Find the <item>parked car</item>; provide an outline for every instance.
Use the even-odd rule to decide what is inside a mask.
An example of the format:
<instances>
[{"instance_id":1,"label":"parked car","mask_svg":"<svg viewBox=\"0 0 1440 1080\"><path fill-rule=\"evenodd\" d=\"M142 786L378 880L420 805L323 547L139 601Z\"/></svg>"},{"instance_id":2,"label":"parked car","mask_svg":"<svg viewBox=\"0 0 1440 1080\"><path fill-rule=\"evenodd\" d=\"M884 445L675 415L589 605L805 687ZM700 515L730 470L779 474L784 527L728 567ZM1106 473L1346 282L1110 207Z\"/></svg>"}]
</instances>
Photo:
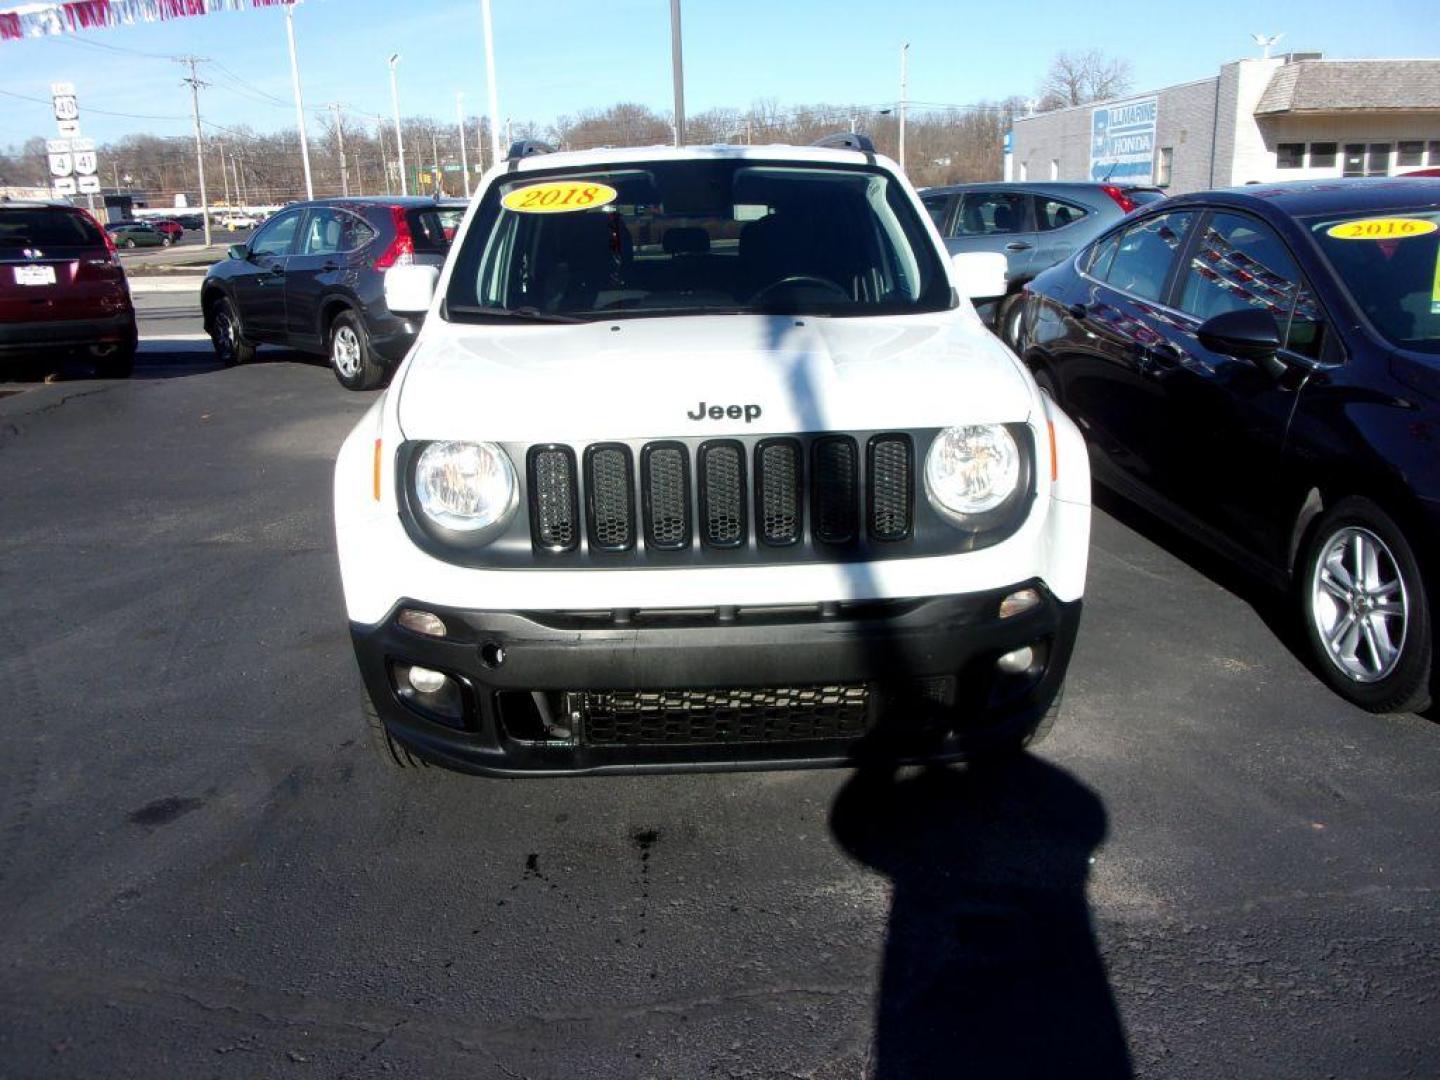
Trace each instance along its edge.
<instances>
[{"instance_id":1,"label":"parked car","mask_svg":"<svg viewBox=\"0 0 1440 1080\"><path fill-rule=\"evenodd\" d=\"M0 200L0 358L14 358L49 351L79 352L89 357L103 377L128 377L132 372L138 339L135 314L115 245L107 233L84 211L65 204Z\"/></svg>"},{"instance_id":2,"label":"parked car","mask_svg":"<svg viewBox=\"0 0 1440 1080\"><path fill-rule=\"evenodd\" d=\"M391 388L347 437L335 469L335 512L341 573L374 749L392 767L436 763L490 775L843 765L859 760L940 761L1016 750L1052 723L1079 621L1089 529L1089 479L1082 438L963 299L1004 292L1004 259L985 252L947 258L903 173L862 138L844 134L819 147L657 147L514 156L478 196L445 267L394 265L385 276L391 310L429 314Z\"/></svg>"},{"instance_id":3,"label":"parked car","mask_svg":"<svg viewBox=\"0 0 1440 1080\"><path fill-rule=\"evenodd\" d=\"M105 228L118 247L129 249L140 247L154 246L169 247L172 241L169 235L156 229L148 223L136 221L108 223Z\"/></svg>"},{"instance_id":4,"label":"parked car","mask_svg":"<svg viewBox=\"0 0 1440 1080\"><path fill-rule=\"evenodd\" d=\"M950 252L997 251L1007 256L1009 289L1005 298L981 314L988 317L1004 341L1013 346L1020 291L1024 284L1042 271L1072 255L1101 232L1138 207L1163 199L1166 193L1158 187L1082 182L964 184L928 189L921 196Z\"/></svg>"},{"instance_id":5,"label":"parked car","mask_svg":"<svg viewBox=\"0 0 1440 1080\"><path fill-rule=\"evenodd\" d=\"M186 231L203 231L204 227L204 217L200 214L184 214L182 215L176 215L173 220L177 221Z\"/></svg>"},{"instance_id":6,"label":"parked car","mask_svg":"<svg viewBox=\"0 0 1440 1080\"><path fill-rule=\"evenodd\" d=\"M276 344L327 355L338 380L349 389L372 389L380 385L407 351L421 323L419 312L397 317L385 305L383 274L393 265L441 266L448 250L440 208L432 198L356 197L301 203L284 209L208 271L200 292L205 324L221 360L227 364L249 362L259 344Z\"/></svg>"},{"instance_id":7,"label":"parked car","mask_svg":"<svg viewBox=\"0 0 1440 1080\"><path fill-rule=\"evenodd\" d=\"M218 218L218 227L227 231L247 231L255 228L263 222L264 218L260 215L248 213L237 212L224 214Z\"/></svg>"},{"instance_id":8,"label":"parked car","mask_svg":"<svg viewBox=\"0 0 1440 1080\"><path fill-rule=\"evenodd\" d=\"M1293 592L1318 671L1347 699L1374 712L1423 708L1432 693L1433 615L1440 577L1440 289L1440 180L1391 178L1277 184L1181 196L1144 210L1028 285L1020 331L1021 350L1040 381L1079 422L1091 443L1098 479Z\"/></svg>"},{"instance_id":9,"label":"parked car","mask_svg":"<svg viewBox=\"0 0 1440 1080\"><path fill-rule=\"evenodd\" d=\"M169 240L171 244L179 241L183 236L185 229L183 225L174 219L150 219L148 223Z\"/></svg>"}]
</instances>

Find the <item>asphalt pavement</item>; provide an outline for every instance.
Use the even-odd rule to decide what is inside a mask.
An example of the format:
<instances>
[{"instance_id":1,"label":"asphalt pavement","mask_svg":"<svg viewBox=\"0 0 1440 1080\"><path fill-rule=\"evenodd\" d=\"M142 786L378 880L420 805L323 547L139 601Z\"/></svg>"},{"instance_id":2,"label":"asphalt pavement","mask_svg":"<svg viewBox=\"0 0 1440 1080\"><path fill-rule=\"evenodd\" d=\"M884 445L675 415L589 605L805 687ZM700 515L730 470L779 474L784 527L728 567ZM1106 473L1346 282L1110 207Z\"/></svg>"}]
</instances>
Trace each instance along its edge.
<instances>
[{"instance_id":1,"label":"asphalt pavement","mask_svg":"<svg viewBox=\"0 0 1440 1080\"><path fill-rule=\"evenodd\" d=\"M1096 517L1084 619L1061 721L1050 738L1014 766L867 776L841 771L495 782L431 771L416 784L382 773L366 749L335 560L330 507L334 451L374 395L345 393L324 366L283 353L242 369L215 370L202 353L146 347L135 380L10 383L0 405L0 664L8 751L0 757L0 1076L9 1077L1163 1077L1431 1077L1439 1075L1440 726L1425 716L1367 716L1333 696L1290 649L1284 615L1259 591L1109 499ZM183 301L145 300L147 337L188 328Z\"/></svg>"}]
</instances>

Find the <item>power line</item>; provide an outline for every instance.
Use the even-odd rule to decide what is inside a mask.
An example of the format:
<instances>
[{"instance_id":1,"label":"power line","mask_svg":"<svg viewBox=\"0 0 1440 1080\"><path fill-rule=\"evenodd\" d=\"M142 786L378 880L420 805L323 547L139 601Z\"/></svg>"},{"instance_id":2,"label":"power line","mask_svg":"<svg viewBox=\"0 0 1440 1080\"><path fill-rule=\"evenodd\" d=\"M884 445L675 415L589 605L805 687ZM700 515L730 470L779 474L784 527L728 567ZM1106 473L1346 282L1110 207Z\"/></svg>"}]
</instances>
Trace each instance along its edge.
<instances>
[{"instance_id":1,"label":"power line","mask_svg":"<svg viewBox=\"0 0 1440 1080\"><path fill-rule=\"evenodd\" d=\"M183 121L186 117L177 115L136 114L91 107L87 105L84 112L133 119L158 120L169 121ZM0 94L12 98L50 107L53 103L49 100L20 94L0 89Z\"/></svg>"}]
</instances>

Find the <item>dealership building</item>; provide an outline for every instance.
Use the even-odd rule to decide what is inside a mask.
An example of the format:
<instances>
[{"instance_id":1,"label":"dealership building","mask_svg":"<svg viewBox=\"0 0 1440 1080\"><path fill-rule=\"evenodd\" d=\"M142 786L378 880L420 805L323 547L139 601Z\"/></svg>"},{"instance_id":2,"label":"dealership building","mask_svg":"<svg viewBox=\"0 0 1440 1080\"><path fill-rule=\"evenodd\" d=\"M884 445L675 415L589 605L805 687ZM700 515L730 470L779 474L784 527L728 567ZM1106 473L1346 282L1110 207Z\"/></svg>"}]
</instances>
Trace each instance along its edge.
<instances>
[{"instance_id":1,"label":"dealership building","mask_svg":"<svg viewBox=\"0 0 1440 1080\"><path fill-rule=\"evenodd\" d=\"M1394 175L1425 166L1440 167L1440 60L1328 60L1315 53L1297 53L1275 58L1247 59L1224 65L1216 76L1128 98L1057 110L1015 120L1007 146L1005 173L1007 180L1087 180L1157 184L1175 192L1295 179Z\"/></svg>"}]
</instances>

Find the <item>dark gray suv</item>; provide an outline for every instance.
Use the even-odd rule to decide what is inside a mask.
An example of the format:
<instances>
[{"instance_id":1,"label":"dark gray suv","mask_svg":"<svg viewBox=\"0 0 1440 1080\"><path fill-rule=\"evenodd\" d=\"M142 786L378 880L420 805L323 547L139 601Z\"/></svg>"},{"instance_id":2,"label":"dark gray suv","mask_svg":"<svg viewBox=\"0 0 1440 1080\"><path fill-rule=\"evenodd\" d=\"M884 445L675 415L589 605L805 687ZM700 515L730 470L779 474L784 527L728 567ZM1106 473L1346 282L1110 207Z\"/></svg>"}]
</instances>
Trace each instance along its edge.
<instances>
[{"instance_id":1,"label":"dark gray suv","mask_svg":"<svg viewBox=\"0 0 1440 1080\"><path fill-rule=\"evenodd\" d=\"M1160 188L1097 183L1056 181L1044 183L987 183L963 184L923 190L920 195L950 252L993 251L1007 255L1007 297L980 314L991 321L1000 337L1013 347L1020 288L1039 273L1075 253L1120 218L1138 207L1166 197Z\"/></svg>"}]
</instances>

